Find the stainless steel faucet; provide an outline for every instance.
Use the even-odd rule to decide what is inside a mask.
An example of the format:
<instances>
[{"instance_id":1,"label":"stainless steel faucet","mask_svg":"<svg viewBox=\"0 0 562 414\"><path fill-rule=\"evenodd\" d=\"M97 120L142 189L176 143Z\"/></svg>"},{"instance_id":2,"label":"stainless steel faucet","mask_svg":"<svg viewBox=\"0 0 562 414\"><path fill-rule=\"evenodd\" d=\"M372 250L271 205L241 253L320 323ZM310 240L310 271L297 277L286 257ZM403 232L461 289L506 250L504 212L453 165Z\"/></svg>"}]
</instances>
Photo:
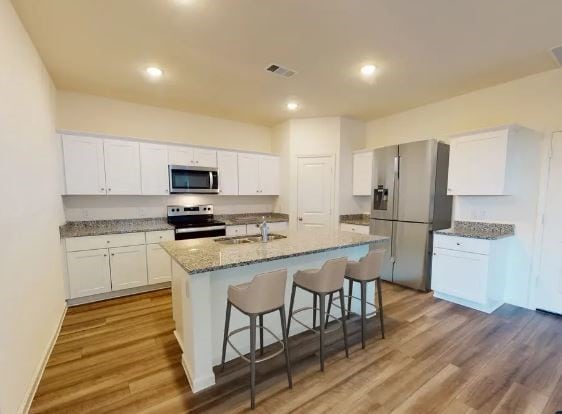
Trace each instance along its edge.
<instances>
[{"instance_id":1,"label":"stainless steel faucet","mask_svg":"<svg viewBox=\"0 0 562 414\"><path fill-rule=\"evenodd\" d=\"M269 234L269 228L264 215L263 217L262 215L262 222L259 226L261 234L261 241L264 242L268 242Z\"/></svg>"}]
</instances>

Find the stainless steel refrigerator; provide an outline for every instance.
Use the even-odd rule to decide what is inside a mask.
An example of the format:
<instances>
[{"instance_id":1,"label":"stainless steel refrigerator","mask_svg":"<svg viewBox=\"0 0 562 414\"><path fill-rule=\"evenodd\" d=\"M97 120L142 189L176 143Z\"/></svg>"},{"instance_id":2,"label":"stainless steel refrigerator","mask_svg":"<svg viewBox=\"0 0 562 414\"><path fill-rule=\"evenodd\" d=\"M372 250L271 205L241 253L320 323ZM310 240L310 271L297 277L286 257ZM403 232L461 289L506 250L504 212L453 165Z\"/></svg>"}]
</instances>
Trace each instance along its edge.
<instances>
[{"instance_id":1,"label":"stainless steel refrigerator","mask_svg":"<svg viewBox=\"0 0 562 414\"><path fill-rule=\"evenodd\" d=\"M452 197L447 195L447 181L449 157L449 145L433 140L422 141L382 148L374 151L373 180L370 234L390 236L390 241L386 246L386 258L381 275L384 280L415 289L425 291L430 289L433 230L449 228L451 224L452 204Z\"/></svg>"}]
</instances>

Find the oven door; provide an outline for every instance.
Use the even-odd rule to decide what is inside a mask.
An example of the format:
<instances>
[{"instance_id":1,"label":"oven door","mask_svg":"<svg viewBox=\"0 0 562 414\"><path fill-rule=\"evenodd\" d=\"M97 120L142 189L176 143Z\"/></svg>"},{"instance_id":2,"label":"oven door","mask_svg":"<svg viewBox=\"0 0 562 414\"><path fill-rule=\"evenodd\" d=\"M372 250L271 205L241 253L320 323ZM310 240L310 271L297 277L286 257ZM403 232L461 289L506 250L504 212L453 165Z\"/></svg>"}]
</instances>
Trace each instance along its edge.
<instances>
[{"instance_id":1,"label":"oven door","mask_svg":"<svg viewBox=\"0 0 562 414\"><path fill-rule=\"evenodd\" d=\"M218 171L216 168L169 165L169 175L170 193L174 194L181 193L218 193Z\"/></svg>"},{"instance_id":2,"label":"oven door","mask_svg":"<svg viewBox=\"0 0 562 414\"><path fill-rule=\"evenodd\" d=\"M175 240L197 239L198 238L215 237L226 236L226 225L218 225L216 226L191 227L181 228L176 228L175 233Z\"/></svg>"}]
</instances>

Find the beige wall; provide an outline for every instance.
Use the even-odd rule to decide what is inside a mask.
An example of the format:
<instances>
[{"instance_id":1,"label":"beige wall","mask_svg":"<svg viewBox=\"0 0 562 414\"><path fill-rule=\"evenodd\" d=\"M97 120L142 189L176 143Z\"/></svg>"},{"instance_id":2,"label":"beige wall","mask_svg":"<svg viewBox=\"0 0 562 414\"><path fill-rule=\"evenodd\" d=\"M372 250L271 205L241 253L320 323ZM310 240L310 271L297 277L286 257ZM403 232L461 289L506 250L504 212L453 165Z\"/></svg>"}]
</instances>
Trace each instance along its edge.
<instances>
[{"instance_id":1,"label":"beige wall","mask_svg":"<svg viewBox=\"0 0 562 414\"><path fill-rule=\"evenodd\" d=\"M512 123L517 123L544 133L562 129L562 69L556 69L481 90L372 121L367 123L367 147L372 148L429 138L443 138L451 134L476 129Z\"/></svg>"},{"instance_id":2,"label":"beige wall","mask_svg":"<svg viewBox=\"0 0 562 414\"><path fill-rule=\"evenodd\" d=\"M65 309L62 256L58 227L64 220L61 198L61 164L59 142L55 134L55 90L40 58L20 22L9 0L0 0L0 128L2 147L0 153L1 195L0 211L2 234L0 253L0 275L2 287L0 291L0 412L7 414L22 412L40 371Z\"/></svg>"},{"instance_id":3,"label":"beige wall","mask_svg":"<svg viewBox=\"0 0 562 414\"><path fill-rule=\"evenodd\" d=\"M57 128L77 131L90 132L145 139L233 149L263 152L271 152L271 129L266 127L161 108L67 91L57 91Z\"/></svg>"}]
</instances>

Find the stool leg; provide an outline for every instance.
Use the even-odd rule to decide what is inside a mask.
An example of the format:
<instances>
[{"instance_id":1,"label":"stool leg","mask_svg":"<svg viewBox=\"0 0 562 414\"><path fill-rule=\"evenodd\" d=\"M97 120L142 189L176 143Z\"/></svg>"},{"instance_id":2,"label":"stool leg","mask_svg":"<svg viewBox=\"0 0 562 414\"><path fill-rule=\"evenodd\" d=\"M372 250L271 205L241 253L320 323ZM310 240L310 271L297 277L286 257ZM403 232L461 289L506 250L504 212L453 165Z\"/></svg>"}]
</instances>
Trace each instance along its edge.
<instances>
[{"instance_id":1,"label":"stool leg","mask_svg":"<svg viewBox=\"0 0 562 414\"><path fill-rule=\"evenodd\" d=\"M329 295L328 306L326 314L325 325L327 329L328 326L329 318L332 304L333 298L333 292ZM343 313L343 310L342 311Z\"/></svg>"},{"instance_id":2,"label":"stool leg","mask_svg":"<svg viewBox=\"0 0 562 414\"><path fill-rule=\"evenodd\" d=\"M287 336L289 336L291 321L293 314L294 301L296 290L296 285L294 282L292 286L292 291L291 295L289 311L289 316L287 322Z\"/></svg>"},{"instance_id":3,"label":"stool leg","mask_svg":"<svg viewBox=\"0 0 562 414\"><path fill-rule=\"evenodd\" d=\"M349 358L348 342L347 331L346 321L346 317L344 312L342 312L341 317L342 326L344 339L344 343L346 355L347 358ZM340 305L343 310L344 304L344 292L343 288L339 290L340 298Z\"/></svg>"},{"instance_id":4,"label":"stool leg","mask_svg":"<svg viewBox=\"0 0 562 414\"><path fill-rule=\"evenodd\" d=\"M325 327L323 322L325 317L325 294L319 294L320 308L320 322L319 326L320 332L320 361L321 371L324 372L324 331ZM316 294L315 297L316 300Z\"/></svg>"},{"instance_id":5,"label":"stool leg","mask_svg":"<svg viewBox=\"0 0 562 414\"><path fill-rule=\"evenodd\" d=\"M313 294L313 329L317 328L316 327L317 312L316 310L318 305L317 304L317 294ZM321 317L321 320L323 320L323 317Z\"/></svg>"},{"instance_id":6,"label":"stool leg","mask_svg":"<svg viewBox=\"0 0 562 414\"><path fill-rule=\"evenodd\" d=\"M381 329L381 334L383 340L385 338L384 333L383 311L382 294L381 284L381 279L380 277L376 279L376 286L378 297L379 317Z\"/></svg>"},{"instance_id":7,"label":"stool leg","mask_svg":"<svg viewBox=\"0 0 562 414\"><path fill-rule=\"evenodd\" d=\"M251 375L251 408L254 409L255 407L255 382L256 348L256 315L250 315L250 353Z\"/></svg>"},{"instance_id":8,"label":"stool leg","mask_svg":"<svg viewBox=\"0 0 562 414\"><path fill-rule=\"evenodd\" d=\"M347 319L350 319L351 315L351 308L353 289L353 281L354 280L350 279L348 281L348 296Z\"/></svg>"},{"instance_id":9,"label":"stool leg","mask_svg":"<svg viewBox=\"0 0 562 414\"><path fill-rule=\"evenodd\" d=\"M360 282L361 288L361 337L362 349L365 349L365 339L366 319L366 286L367 288L366 282L362 281Z\"/></svg>"},{"instance_id":10,"label":"stool leg","mask_svg":"<svg viewBox=\"0 0 562 414\"><path fill-rule=\"evenodd\" d=\"M283 339L285 351L286 366L289 388L292 389L292 376L291 369L289 352L288 343L288 332L286 329L286 323L285 306L280 307L280 313L281 323L283 334Z\"/></svg>"},{"instance_id":11,"label":"stool leg","mask_svg":"<svg viewBox=\"0 0 562 414\"><path fill-rule=\"evenodd\" d=\"M260 355L263 355L264 353L264 341L263 336L264 332L263 325L263 315L259 315L260 334Z\"/></svg>"},{"instance_id":12,"label":"stool leg","mask_svg":"<svg viewBox=\"0 0 562 414\"><path fill-rule=\"evenodd\" d=\"M228 300L227 304L225 322L224 334L223 343L222 355L221 366L221 371L224 371L225 362L226 350L228 334L229 330L229 326L231 310L231 304Z\"/></svg>"}]
</instances>

